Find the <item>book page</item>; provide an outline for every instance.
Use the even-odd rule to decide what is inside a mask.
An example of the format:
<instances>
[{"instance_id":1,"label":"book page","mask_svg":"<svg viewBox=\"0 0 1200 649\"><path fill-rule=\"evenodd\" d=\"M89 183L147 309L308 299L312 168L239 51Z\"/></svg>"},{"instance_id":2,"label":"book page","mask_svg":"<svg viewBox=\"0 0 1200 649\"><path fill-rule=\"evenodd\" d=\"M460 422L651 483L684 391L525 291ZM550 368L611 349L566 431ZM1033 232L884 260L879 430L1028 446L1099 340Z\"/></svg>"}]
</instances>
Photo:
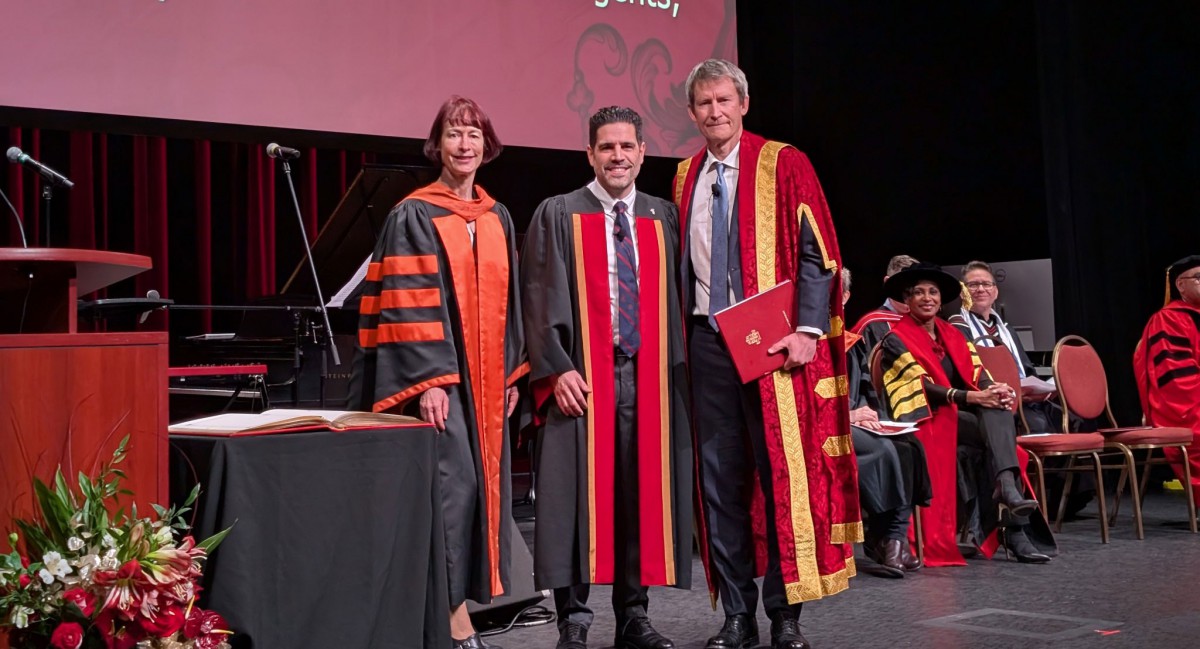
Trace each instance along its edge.
<instances>
[{"instance_id":1,"label":"book page","mask_svg":"<svg viewBox=\"0 0 1200 649\"><path fill-rule=\"evenodd\" d=\"M331 423L340 416L351 414L352 411L289 409L272 409L259 413L226 413L182 422L169 426L168 431L181 433L192 432L235 432L253 429L264 429L282 422L302 418L309 424ZM293 427L297 422L289 422Z\"/></svg>"},{"instance_id":2,"label":"book page","mask_svg":"<svg viewBox=\"0 0 1200 649\"><path fill-rule=\"evenodd\" d=\"M195 419L171 425L167 430L174 433L214 433L270 430L274 428L292 428L305 426L324 425L334 429L356 426L389 425L419 423L418 419L399 415L353 411L314 409L272 409L259 413L228 413Z\"/></svg>"},{"instance_id":3,"label":"book page","mask_svg":"<svg viewBox=\"0 0 1200 649\"><path fill-rule=\"evenodd\" d=\"M1052 377L1049 381L1045 381L1037 377L1032 376L1028 376L1020 380L1023 394L1030 395L1052 394L1056 392L1056 387Z\"/></svg>"}]
</instances>

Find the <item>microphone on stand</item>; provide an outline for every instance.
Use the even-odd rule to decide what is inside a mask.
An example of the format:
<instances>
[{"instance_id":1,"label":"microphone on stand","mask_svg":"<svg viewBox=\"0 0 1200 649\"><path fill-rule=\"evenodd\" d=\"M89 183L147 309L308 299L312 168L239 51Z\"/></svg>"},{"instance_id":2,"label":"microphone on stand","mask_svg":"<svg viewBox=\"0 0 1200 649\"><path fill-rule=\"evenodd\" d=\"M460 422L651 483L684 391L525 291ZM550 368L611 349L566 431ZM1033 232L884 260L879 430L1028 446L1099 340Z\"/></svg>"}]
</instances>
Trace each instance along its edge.
<instances>
[{"instance_id":1,"label":"microphone on stand","mask_svg":"<svg viewBox=\"0 0 1200 649\"><path fill-rule=\"evenodd\" d=\"M14 146L7 149L7 157L10 162L23 165L32 168L42 175L47 181L60 187L71 188L75 184L66 177L53 169L43 164L21 151L21 149Z\"/></svg>"},{"instance_id":2,"label":"microphone on stand","mask_svg":"<svg viewBox=\"0 0 1200 649\"><path fill-rule=\"evenodd\" d=\"M282 146L277 143L271 143L266 146L266 152L269 157L277 159L282 159L286 160L299 158L301 154L299 150L292 148Z\"/></svg>"},{"instance_id":3,"label":"microphone on stand","mask_svg":"<svg viewBox=\"0 0 1200 649\"><path fill-rule=\"evenodd\" d=\"M324 341L335 366L341 366L341 361L334 338L328 314L328 308L323 296L315 263L313 257L291 171L289 160L300 157L300 150L281 146L276 143L269 143L265 149L269 157L280 159L290 192L298 223L305 254L312 277L324 327ZM322 352L322 381L327 375L324 365L326 355ZM321 404L324 405L324 383L322 382Z\"/></svg>"}]
</instances>

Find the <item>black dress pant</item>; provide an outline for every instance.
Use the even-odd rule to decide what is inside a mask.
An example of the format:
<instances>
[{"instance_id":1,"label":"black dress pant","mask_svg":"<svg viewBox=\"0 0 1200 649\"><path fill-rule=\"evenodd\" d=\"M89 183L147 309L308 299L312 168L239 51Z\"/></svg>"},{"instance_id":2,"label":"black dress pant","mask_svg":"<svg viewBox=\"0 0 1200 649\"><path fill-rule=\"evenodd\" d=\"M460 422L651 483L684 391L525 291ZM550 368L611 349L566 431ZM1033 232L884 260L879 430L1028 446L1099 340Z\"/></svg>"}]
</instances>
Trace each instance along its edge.
<instances>
[{"instance_id":1,"label":"black dress pant","mask_svg":"<svg viewBox=\"0 0 1200 649\"><path fill-rule=\"evenodd\" d=\"M985 476L994 480L1004 471L1017 469L1018 465L1016 450L1016 431L1012 414L1007 410L969 406L961 406L958 411L958 445L977 449L983 451L989 475Z\"/></svg>"},{"instance_id":2,"label":"black dress pant","mask_svg":"<svg viewBox=\"0 0 1200 649\"><path fill-rule=\"evenodd\" d=\"M757 614L758 591L755 581L755 556L750 507L754 471L757 466L762 491L765 497L768 561L762 589L763 607L769 615L788 610L799 614L800 604L789 606L781 572L774 512L772 474L764 434L760 396L756 384L743 385L720 336L703 318L691 318L689 341L694 419L701 464L700 476L703 502L707 522L712 565L718 577L719 595L726 615Z\"/></svg>"},{"instance_id":3,"label":"black dress pant","mask_svg":"<svg viewBox=\"0 0 1200 649\"><path fill-rule=\"evenodd\" d=\"M970 530L977 539L982 539L985 531L997 525L993 488L998 477L1004 470L1018 471L1018 460L1016 450L1016 428L1012 414L1006 410L961 405L958 410L958 491L960 528ZM1007 523L1018 526L1028 525L1029 516L1010 516ZM1020 477L1014 474L1014 479L1020 484Z\"/></svg>"},{"instance_id":4,"label":"black dress pant","mask_svg":"<svg viewBox=\"0 0 1200 649\"><path fill-rule=\"evenodd\" d=\"M615 560L612 602L618 633L622 631L629 620L647 617L648 589L641 584L639 549L639 527L636 410L636 360L618 353L615 359L614 373L616 410L615 498ZM560 631L569 621L589 628L595 615L587 605L590 587L587 583L554 589L554 597Z\"/></svg>"}]
</instances>

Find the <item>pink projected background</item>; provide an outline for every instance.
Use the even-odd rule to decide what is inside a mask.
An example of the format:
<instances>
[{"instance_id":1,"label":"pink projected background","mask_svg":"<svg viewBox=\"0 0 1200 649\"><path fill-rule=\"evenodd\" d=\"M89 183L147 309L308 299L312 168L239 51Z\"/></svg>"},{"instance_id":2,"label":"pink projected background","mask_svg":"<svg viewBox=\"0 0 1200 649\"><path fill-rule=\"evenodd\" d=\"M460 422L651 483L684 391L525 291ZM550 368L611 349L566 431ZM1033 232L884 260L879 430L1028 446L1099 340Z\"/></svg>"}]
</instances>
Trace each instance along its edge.
<instances>
[{"instance_id":1,"label":"pink projected background","mask_svg":"<svg viewBox=\"0 0 1200 649\"><path fill-rule=\"evenodd\" d=\"M644 116L650 151L660 156L689 154L701 144L686 114L683 83L690 68L705 57L736 57L734 0L309 0L31 0L9 3L4 12L5 32L20 42L0 56L0 106L19 107L375 135L423 138L440 103L451 94L469 95L486 108L506 145L576 149L586 142L586 115L603 105L631 105Z\"/></svg>"}]
</instances>

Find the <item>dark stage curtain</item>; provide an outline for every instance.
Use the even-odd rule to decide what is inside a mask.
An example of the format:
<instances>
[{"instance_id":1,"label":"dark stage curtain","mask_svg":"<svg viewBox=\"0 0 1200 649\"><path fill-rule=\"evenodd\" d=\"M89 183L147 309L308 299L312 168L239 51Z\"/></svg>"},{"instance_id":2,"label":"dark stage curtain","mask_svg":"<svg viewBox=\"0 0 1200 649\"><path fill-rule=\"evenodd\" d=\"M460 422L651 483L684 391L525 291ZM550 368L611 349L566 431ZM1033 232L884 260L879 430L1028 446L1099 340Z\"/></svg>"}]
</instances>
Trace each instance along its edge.
<instances>
[{"instance_id":1,"label":"dark stage curtain","mask_svg":"<svg viewBox=\"0 0 1200 649\"><path fill-rule=\"evenodd\" d=\"M826 190L846 263L856 274L850 320L883 300L879 284L888 257L901 252L941 263L1050 257L1053 261L1056 335L1079 334L1091 340L1105 361L1115 413L1122 424L1134 424L1140 416L1130 358L1145 321L1162 302L1165 265L1182 256L1200 253L1200 85L1194 81L1200 66L1200 3L1182 0L1137 4L1034 0L936 3L917 9L902 3L781 3L744 0L738 3L739 56L750 82L751 106L746 125L766 135L793 143L809 154Z\"/></svg>"},{"instance_id":2,"label":"dark stage curtain","mask_svg":"<svg viewBox=\"0 0 1200 649\"><path fill-rule=\"evenodd\" d=\"M280 163L267 157L262 145L202 140L10 127L0 134L0 147L18 146L31 156L65 173L76 185L70 190L54 189L48 232L42 179L35 171L8 164L4 189L23 218L30 246L45 245L48 233L54 247L94 248L147 255L152 258L155 268L110 291L110 295L145 295L151 288L181 304L245 304L276 293L303 255L298 227ZM292 168L310 242L330 215L363 163L375 161L376 153L308 148ZM211 329L213 314L175 312L172 333L184 334ZM0 245L20 246L16 222L7 214L0 232ZM165 324L158 313L144 326L160 330Z\"/></svg>"},{"instance_id":3,"label":"dark stage curtain","mask_svg":"<svg viewBox=\"0 0 1200 649\"><path fill-rule=\"evenodd\" d=\"M1121 425L1137 424L1140 412L1131 365L1132 352L1148 317L1163 304L1166 265L1178 258L1200 252L1200 90L1195 74L1200 68L1200 45L1194 30L1200 23L1200 6L1193 2L1117 3L1084 3L1056 0L1037 4L1037 28L1042 105L1046 185L1051 254L1054 262L1056 321L1060 334L1077 333L1089 338L1103 358L1108 375L1111 399Z\"/></svg>"}]
</instances>

